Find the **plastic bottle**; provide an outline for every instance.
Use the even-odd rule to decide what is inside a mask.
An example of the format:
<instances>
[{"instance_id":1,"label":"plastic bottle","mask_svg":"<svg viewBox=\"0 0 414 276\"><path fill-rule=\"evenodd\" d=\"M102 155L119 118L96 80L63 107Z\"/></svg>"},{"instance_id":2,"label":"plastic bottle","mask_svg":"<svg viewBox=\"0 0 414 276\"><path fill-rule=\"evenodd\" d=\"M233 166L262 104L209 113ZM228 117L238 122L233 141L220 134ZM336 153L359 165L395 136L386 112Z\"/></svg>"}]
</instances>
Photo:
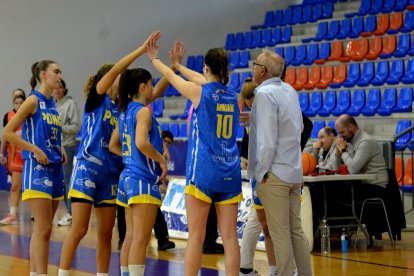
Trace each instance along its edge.
<instances>
[{"instance_id":1,"label":"plastic bottle","mask_svg":"<svg viewBox=\"0 0 414 276\"><path fill-rule=\"evenodd\" d=\"M348 252L348 244L347 233L345 228L342 228L341 239L341 251L344 253Z\"/></svg>"},{"instance_id":2,"label":"plastic bottle","mask_svg":"<svg viewBox=\"0 0 414 276\"><path fill-rule=\"evenodd\" d=\"M326 219L324 219L322 225L320 226L321 242L321 252L323 255L327 255L330 254L330 228L328 224L327 223Z\"/></svg>"},{"instance_id":3,"label":"plastic bottle","mask_svg":"<svg viewBox=\"0 0 414 276\"><path fill-rule=\"evenodd\" d=\"M319 158L318 163L319 173L323 173L327 170L325 168L325 164L326 164L324 159L322 155Z\"/></svg>"}]
</instances>

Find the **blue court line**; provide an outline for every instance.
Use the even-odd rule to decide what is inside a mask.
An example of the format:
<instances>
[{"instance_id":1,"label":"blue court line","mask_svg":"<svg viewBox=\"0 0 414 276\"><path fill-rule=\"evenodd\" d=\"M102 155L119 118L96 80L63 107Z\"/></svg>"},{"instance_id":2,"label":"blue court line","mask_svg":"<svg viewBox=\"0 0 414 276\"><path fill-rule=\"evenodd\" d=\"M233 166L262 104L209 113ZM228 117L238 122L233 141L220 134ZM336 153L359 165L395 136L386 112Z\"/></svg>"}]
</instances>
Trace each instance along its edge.
<instances>
[{"instance_id":1,"label":"blue court line","mask_svg":"<svg viewBox=\"0 0 414 276\"><path fill-rule=\"evenodd\" d=\"M0 254L8 256L26 259L29 260L29 253L30 237L20 235L16 235L0 232ZM145 275L184 275L184 265L181 263L151 258L146 258L146 271ZM72 269L89 273L96 274L95 249L81 246L78 248L72 264ZM61 242L50 241L49 258L49 264L59 266L60 255L62 244ZM120 275L119 268L119 252L112 252L109 275ZM225 276L224 272L206 268L201 268L199 275L208 276Z\"/></svg>"}]
</instances>

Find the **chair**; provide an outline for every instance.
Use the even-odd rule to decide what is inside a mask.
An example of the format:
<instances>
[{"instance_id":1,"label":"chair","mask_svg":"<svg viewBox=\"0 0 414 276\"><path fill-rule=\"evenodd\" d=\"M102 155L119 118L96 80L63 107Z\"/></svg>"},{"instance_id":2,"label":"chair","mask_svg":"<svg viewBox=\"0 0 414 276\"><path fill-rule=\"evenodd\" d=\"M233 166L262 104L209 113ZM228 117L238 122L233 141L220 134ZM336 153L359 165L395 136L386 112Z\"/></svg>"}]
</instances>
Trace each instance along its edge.
<instances>
[{"instance_id":1,"label":"chair","mask_svg":"<svg viewBox=\"0 0 414 276\"><path fill-rule=\"evenodd\" d=\"M250 71L245 71L241 73L240 78L240 85L242 86L247 78L252 78L252 72Z\"/></svg>"},{"instance_id":2,"label":"chair","mask_svg":"<svg viewBox=\"0 0 414 276\"><path fill-rule=\"evenodd\" d=\"M402 27L403 19L403 13L393 13L391 16L390 25L387 31L388 34L394 34L398 33L399 29Z\"/></svg>"},{"instance_id":3,"label":"chair","mask_svg":"<svg viewBox=\"0 0 414 276\"><path fill-rule=\"evenodd\" d=\"M308 82L308 68L306 67L302 67L298 69L298 75L297 75L295 83L293 85L294 89L298 91L302 90L303 86Z\"/></svg>"},{"instance_id":4,"label":"chair","mask_svg":"<svg viewBox=\"0 0 414 276\"><path fill-rule=\"evenodd\" d=\"M322 108L318 111L318 115L324 117L328 117L331 113L331 112L336 106L336 102L337 100L335 91L327 91L329 92L325 92L325 96Z\"/></svg>"},{"instance_id":5,"label":"chair","mask_svg":"<svg viewBox=\"0 0 414 276\"><path fill-rule=\"evenodd\" d=\"M287 65L291 65L292 62L295 58L295 52L296 54L295 46L289 46L285 48L285 58L284 56L286 64Z\"/></svg>"},{"instance_id":6,"label":"chair","mask_svg":"<svg viewBox=\"0 0 414 276\"><path fill-rule=\"evenodd\" d=\"M351 63L348 68L348 70L347 79L341 84L345 87L352 87L356 85L356 83L360 77L360 67L358 63Z\"/></svg>"},{"instance_id":7,"label":"chair","mask_svg":"<svg viewBox=\"0 0 414 276\"><path fill-rule=\"evenodd\" d=\"M323 9L322 18L325 19L332 18L333 12L333 4L332 2L328 2L323 5Z\"/></svg>"},{"instance_id":8,"label":"chair","mask_svg":"<svg viewBox=\"0 0 414 276\"><path fill-rule=\"evenodd\" d=\"M232 70L239 67L238 66L240 59L240 53L237 51L233 51L235 52L229 52L229 66L231 70Z\"/></svg>"},{"instance_id":9,"label":"chair","mask_svg":"<svg viewBox=\"0 0 414 276\"><path fill-rule=\"evenodd\" d=\"M405 173L403 178L403 182L404 184L413 185L413 159L411 158L409 158L405 167Z\"/></svg>"},{"instance_id":10,"label":"chair","mask_svg":"<svg viewBox=\"0 0 414 276\"><path fill-rule=\"evenodd\" d=\"M406 146L404 146L407 142L411 140L411 132L407 132L407 133L400 137L399 137L395 143L395 150L397 151L401 150L402 151L406 149ZM411 120L398 120L397 122L395 134L396 135L411 127ZM402 161L401 159L400 157L400 161ZM402 176L401 179L402 181Z\"/></svg>"},{"instance_id":11,"label":"chair","mask_svg":"<svg viewBox=\"0 0 414 276\"><path fill-rule=\"evenodd\" d=\"M408 34L401 34L403 35L399 36L397 45L396 50L393 54L395 58L396 57L405 57L405 56L407 52L410 48L410 35ZM414 19L413 17L413 21L414 23Z\"/></svg>"},{"instance_id":12,"label":"chair","mask_svg":"<svg viewBox=\"0 0 414 276\"><path fill-rule=\"evenodd\" d=\"M338 64L335 69L334 77L332 81L329 85L329 87L334 88L339 88L342 84L347 78L347 68L345 64Z\"/></svg>"},{"instance_id":13,"label":"chair","mask_svg":"<svg viewBox=\"0 0 414 276\"><path fill-rule=\"evenodd\" d=\"M226 37L225 48L227 51L232 50L232 51L237 49L235 43L235 37L234 33L228 33Z\"/></svg>"},{"instance_id":14,"label":"chair","mask_svg":"<svg viewBox=\"0 0 414 276\"><path fill-rule=\"evenodd\" d=\"M318 135L319 131L325 127L325 121L314 121L313 124L312 132L311 133L311 137L309 138L316 139L318 138Z\"/></svg>"},{"instance_id":15,"label":"chair","mask_svg":"<svg viewBox=\"0 0 414 276\"><path fill-rule=\"evenodd\" d=\"M333 78L333 68L330 64L330 66L326 66L322 68L322 73L320 82L315 86L319 89L326 89Z\"/></svg>"},{"instance_id":16,"label":"chair","mask_svg":"<svg viewBox=\"0 0 414 276\"><path fill-rule=\"evenodd\" d=\"M368 53L368 39L360 39L357 44L356 47L356 48L352 56L351 55L352 60L357 61L362 61Z\"/></svg>"},{"instance_id":17,"label":"chair","mask_svg":"<svg viewBox=\"0 0 414 276\"><path fill-rule=\"evenodd\" d=\"M339 92L337 102L337 106L332 110L332 114L335 116L339 116L345 113L349 109L351 100L350 93L350 91L348 90L343 90Z\"/></svg>"},{"instance_id":18,"label":"chair","mask_svg":"<svg viewBox=\"0 0 414 276\"><path fill-rule=\"evenodd\" d=\"M188 56L187 61L186 67L192 70L194 70L195 66L195 56Z\"/></svg>"},{"instance_id":19,"label":"chair","mask_svg":"<svg viewBox=\"0 0 414 276\"><path fill-rule=\"evenodd\" d=\"M322 4L320 3L316 3L318 4L314 4L313 7L312 15L309 21L311 22L315 22L319 20L322 16Z\"/></svg>"},{"instance_id":20,"label":"chair","mask_svg":"<svg viewBox=\"0 0 414 276\"><path fill-rule=\"evenodd\" d=\"M379 86L384 84L389 75L389 66L388 61L380 61L379 63L378 61L376 72L375 70L375 75L371 82L371 84L375 86Z\"/></svg>"},{"instance_id":21,"label":"chair","mask_svg":"<svg viewBox=\"0 0 414 276\"><path fill-rule=\"evenodd\" d=\"M303 45L296 46L295 49L295 56L293 60L291 62L292 65L297 66L301 64L306 57L306 53L307 49L306 45L302 44Z\"/></svg>"},{"instance_id":22,"label":"chair","mask_svg":"<svg viewBox=\"0 0 414 276\"><path fill-rule=\"evenodd\" d=\"M407 33L411 32L414 28L414 11L410 11L405 14L403 26L400 28L400 32Z\"/></svg>"},{"instance_id":23,"label":"chair","mask_svg":"<svg viewBox=\"0 0 414 276\"><path fill-rule=\"evenodd\" d=\"M394 11L398 12L399 11L404 11L406 7L408 1L406 0L396 0L396 3L394 7Z\"/></svg>"},{"instance_id":24,"label":"chair","mask_svg":"<svg viewBox=\"0 0 414 276\"><path fill-rule=\"evenodd\" d=\"M351 19L347 18L341 21L340 28L339 32L336 36L336 39L345 39L348 35L350 32L352 27L351 26Z\"/></svg>"},{"instance_id":25,"label":"chair","mask_svg":"<svg viewBox=\"0 0 414 276\"><path fill-rule=\"evenodd\" d=\"M364 108L362 109L361 113L365 116L374 116L381 104L381 93L379 89L371 89L368 93L366 104Z\"/></svg>"},{"instance_id":26,"label":"chair","mask_svg":"<svg viewBox=\"0 0 414 276\"><path fill-rule=\"evenodd\" d=\"M315 116L321 108L322 106L322 100L323 102L322 93L319 91L315 92L313 92L311 96L311 100L309 106L309 107L304 113L306 116L311 117Z\"/></svg>"},{"instance_id":27,"label":"chair","mask_svg":"<svg viewBox=\"0 0 414 276\"><path fill-rule=\"evenodd\" d=\"M355 18L352 24L352 29L348 36L350 38L357 38L361 35L360 34L364 28L364 22L363 18L359 17L357 18Z\"/></svg>"},{"instance_id":28,"label":"chair","mask_svg":"<svg viewBox=\"0 0 414 276\"><path fill-rule=\"evenodd\" d=\"M369 60L373 60L377 59L379 55L382 51L382 38L380 37L375 37L370 40L370 43L368 52L365 57L365 59Z\"/></svg>"},{"instance_id":29,"label":"chair","mask_svg":"<svg viewBox=\"0 0 414 276\"><path fill-rule=\"evenodd\" d=\"M404 87L406 88L401 88L399 96L397 105L393 108L393 112L411 112L412 110L413 92L411 87Z\"/></svg>"},{"instance_id":30,"label":"chair","mask_svg":"<svg viewBox=\"0 0 414 276\"><path fill-rule=\"evenodd\" d=\"M179 126L179 132L178 137L181 138L187 138L188 136L187 132L188 126L187 128L187 123L181 123Z\"/></svg>"},{"instance_id":31,"label":"chair","mask_svg":"<svg viewBox=\"0 0 414 276\"><path fill-rule=\"evenodd\" d=\"M318 27L316 35L314 39L312 40L317 41L322 41L327 34L328 30L328 23L326 22L320 22L319 24L318 22Z\"/></svg>"},{"instance_id":32,"label":"chair","mask_svg":"<svg viewBox=\"0 0 414 276\"><path fill-rule=\"evenodd\" d=\"M153 115L158 118L163 116L164 106L164 100L165 99L161 98L159 99L155 101L154 100L155 106L155 108L153 110Z\"/></svg>"},{"instance_id":33,"label":"chair","mask_svg":"<svg viewBox=\"0 0 414 276\"><path fill-rule=\"evenodd\" d=\"M343 55L338 58L339 61L344 62L349 62L352 58L352 56L354 56L357 49L358 48L359 40L350 40L346 45L345 51L344 51Z\"/></svg>"},{"instance_id":34,"label":"chair","mask_svg":"<svg viewBox=\"0 0 414 276\"><path fill-rule=\"evenodd\" d=\"M161 130L164 131L169 130L169 124L167 123L162 123L161 126Z\"/></svg>"},{"instance_id":35,"label":"chair","mask_svg":"<svg viewBox=\"0 0 414 276\"><path fill-rule=\"evenodd\" d=\"M385 0L382 7L381 12L384 13L389 13L393 11L396 3L395 4L395 0Z\"/></svg>"},{"instance_id":36,"label":"chair","mask_svg":"<svg viewBox=\"0 0 414 276\"><path fill-rule=\"evenodd\" d=\"M192 103L189 99L188 101L187 99L186 106L183 113L179 115L179 118L183 120L187 119L188 118L189 110L191 107Z\"/></svg>"},{"instance_id":37,"label":"chair","mask_svg":"<svg viewBox=\"0 0 414 276\"><path fill-rule=\"evenodd\" d=\"M400 80L405 84L413 84L414 82L414 59L410 59L408 62L404 77Z\"/></svg>"},{"instance_id":38,"label":"chair","mask_svg":"<svg viewBox=\"0 0 414 276\"><path fill-rule=\"evenodd\" d=\"M260 44L264 46L261 47L269 46L267 47L271 47L275 45L275 43L273 43L272 36L272 30L270 29L266 29L262 31L262 40Z\"/></svg>"},{"instance_id":39,"label":"chair","mask_svg":"<svg viewBox=\"0 0 414 276\"><path fill-rule=\"evenodd\" d=\"M382 116L387 116L391 115L393 109L396 105L397 101L397 92L395 88L388 88L384 90L384 94L382 100L381 106L377 109L377 113Z\"/></svg>"},{"instance_id":40,"label":"chair","mask_svg":"<svg viewBox=\"0 0 414 276\"><path fill-rule=\"evenodd\" d=\"M334 20L330 22L328 31L324 38L324 39L329 41L335 39L337 34L338 34L339 30L339 20Z\"/></svg>"},{"instance_id":41,"label":"chair","mask_svg":"<svg viewBox=\"0 0 414 276\"><path fill-rule=\"evenodd\" d=\"M293 12L292 19L290 23L292 25L299 23L302 17L302 6L297 6L293 8Z\"/></svg>"},{"instance_id":42,"label":"chair","mask_svg":"<svg viewBox=\"0 0 414 276\"><path fill-rule=\"evenodd\" d=\"M324 64L330 55L331 51L330 43L328 42L320 44L319 53L317 59L314 60L314 63L317 64Z\"/></svg>"},{"instance_id":43,"label":"chair","mask_svg":"<svg viewBox=\"0 0 414 276\"><path fill-rule=\"evenodd\" d=\"M386 81L387 84L397 84L401 81L400 80L404 75L404 60L394 60L391 66L390 74Z\"/></svg>"},{"instance_id":44,"label":"chair","mask_svg":"<svg viewBox=\"0 0 414 276\"><path fill-rule=\"evenodd\" d=\"M230 80L228 86L231 88L235 91L239 91L240 89L240 77L238 72L233 72L230 76Z\"/></svg>"},{"instance_id":45,"label":"chair","mask_svg":"<svg viewBox=\"0 0 414 276\"><path fill-rule=\"evenodd\" d=\"M290 8L285 9L284 12L283 17L283 21L281 21L279 25L282 26L286 26L286 25L291 23L293 12L292 8L288 7Z\"/></svg>"},{"instance_id":46,"label":"chair","mask_svg":"<svg viewBox=\"0 0 414 276\"><path fill-rule=\"evenodd\" d=\"M280 43L281 41L281 35L282 37L281 29L279 28L275 28L272 33L272 38L271 43L272 45L276 45Z\"/></svg>"},{"instance_id":47,"label":"chair","mask_svg":"<svg viewBox=\"0 0 414 276\"><path fill-rule=\"evenodd\" d=\"M200 73L204 72L203 71L204 62L204 58L203 55L197 55L195 58L195 63L194 70Z\"/></svg>"},{"instance_id":48,"label":"chair","mask_svg":"<svg viewBox=\"0 0 414 276\"><path fill-rule=\"evenodd\" d=\"M335 127L336 121L334 120L332 120L328 122L328 127L330 127L336 130L336 125Z\"/></svg>"},{"instance_id":49,"label":"chair","mask_svg":"<svg viewBox=\"0 0 414 276\"><path fill-rule=\"evenodd\" d=\"M373 32L377 29L377 20L375 15L371 15L366 18L366 19L363 31L359 34L363 37L367 37L371 36Z\"/></svg>"},{"instance_id":50,"label":"chair","mask_svg":"<svg viewBox=\"0 0 414 276\"><path fill-rule=\"evenodd\" d=\"M274 23L275 17L275 13L272 11L267 11L265 15L265 17L263 25L260 27L264 28L275 27L275 21Z\"/></svg>"},{"instance_id":51,"label":"chair","mask_svg":"<svg viewBox=\"0 0 414 276\"><path fill-rule=\"evenodd\" d=\"M266 46L266 45L263 41L262 37L262 33L261 30L256 30L252 31L252 33L253 38L252 41L253 41L252 46L254 48L258 47L261 48Z\"/></svg>"},{"instance_id":52,"label":"chair","mask_svg":"<svg viewBox=\"0 0 414 276\"><path fill-rule=\"evenodd\" d=\"M170 83L170 85L168 85L163 95L166 97L170 97L173 96L173 87Z\"/></svg>"},{"instance_id":53,"label":"chair","mask_svg":"<svg viewBox=\"0 0 414 276\"><path fill-rule=\"evenodd\" d=\"M299 99L300 107L302 112L305 113L309 107L309 93L303 92L301 93L299 93Z\"/></svg>"},{"instance_id":54,"label":"chair","mask_svg":"<svg viewBox=\"0 0 414 276\"><path fill-rule=\"evenodd\" d=\"M410 41L411 46L409 50L407 52L408 55L413 56L414 56L414 35L411 35L411 40L410 38L411 43Z\"/></svg>"},{"instance_id":55,"label":"chair","mask_svg":"<svg viewBox=\"0 0 414 276\"><path fill-rule=\"evenodd\" d=\"M371 2L371 7L369 11L369 14L374 15L375 15L382 11L381 10L383 6L383 0L375 0Z\"/></svg>"},{"instance_id":56,"label":"chair","mask_svg":"<svg viewBox=\"0 0 414 276\"><path fill-rule=\"evenodd\" d=\"M381 36L385 34L389 27L389 15L387 14L384 14L380 15L377 21L377 29L372 33L377 36Z\"/></svg>"},{"instance_id":57,"label":"chair","mask_svg":"<svg viewBox=\"0 0 414 276\"><path fill-rule=\"evenodd\" d=\"M329 57L328 56L328 61L339 60L339 58L343 56L343 46L342 41L334 41L333 43L332 41L331 52L331 53Z\"/></svg>"},{"instance_id":58,"label":"chair","mask_svg":"<svg viewBox=\"0 0 414 276\"><path fill-rule=\"evenodd\" d=\"M403 158L399 157L395 157L395 172L398 184L401 185L403 176L402 173L402 169L404 164L403 163ZM397 125L398 127L398 122ZM397 130L396 133L397 135ZM397 146L396 149L397 151Z\"/></svg>"},{"instance_id":59,"label":"chair","mask_svg":"<svg viewBox=\"0 0 414 276\"><path fill-rule=\"evenodd\" d=\"M365 90L363 89L358 89L354 91L352 100L351 105L347 111L348 114L352 116L358 116L362 113L361 112L365 105L365 101L366 99L365 94Z\"/></svg>"},{"instance_id":60,"label":"chair","mask_svg":"<svg viewBox=\"0 0 414 276\"><path fill-rule=\"evenodd\" d=\"M284 43L289 43L291 42L292 28L290 27L287 27L283 28L281 37L281 41L279 42Z\"/></svg>"},{"instance_id":61,"label":"chair","mask_svg":"<svg viewBox=\"0 0 414 276\"><path fill-rule=\"evenodd\" d=\"M284 58L284 47L277 47L276 49L275 47L275 52L280 56L283 58Z\"/></svg>"},{"instance_id":62,"label":"chair","mask_svg":"<svg viewBox=\"0 0 414 276\"><path fill-rule=\"evenodd\" d=\"M239 50L244 50L246 49L246 45L244 39L244 34L241 32L237 33L236 32L235 39L235 47Z\"/></svg>"},{"instance_id":63,"label":"chair","mask_svg":"<svg viewBox=\"0 0 414 276\"><path fill-rule=\"evenodd\" d=\"M169 130L173 135L173 137L178 137L179 133L179 124L177 123L170 123Z\"/></svg>"},{"instance_id":64,"label":"chair","mask_svg":"<svg viewBox=\"0 0 414 276\"><path fill-rule=\"evenodd\" d=\"M383 59L387 59L391 57L394 52L396 48L396 37L394 36L389 36L384 38L383 49L379 57Z\"/></svg>"},{"instance_id":65,"label":"chair","mask_svg":"<svg viewBox=\"0 0 414 276\"><path fill-rule=\"evenodd\" d=\"M357 82L357 85L362 87L367 86L369 85L374 76L374 63L372 62L366 62L368 63L364 63L362 69L360 78Z\"/></svg>"},{"instance_id":66,"label":"chair","mask_svg":"<svg viewBox=\"0 0 414 276\"><path fill-rule=\"evenodd\" d=\"M314 63L314 61L318 56L318 44L309 44L307 47L306 59L305 57L302 62L305 65L310 65Z\"/></svg>"},{"instance_id":67,"label":"chair","mask_svg":"<svg viewBox=\"0 0 414 276\"><path fill-rule=\"evenodd\" d=\"M303 85L303 88L308 90L312 90L315 88L316 84L320 82L321 74L321 67L317 66L312 66L308 78L308 82Z\"/></svg>"},{"instance_id":68,"label":"chair","mask_svg":"<svg viewBox=\"0 0 414 276\"><path fill-rule=\"evenodd\" d=\"M291 85L292 87L293 85L296 81L296 69L294 68L287 68L285 76L285 82Z\"/></svg>"},{"instance_id":69,"label":"chair","mask_svg":"<svg viewBox=\"0 0 414 276\"><path fill-rule=\"evenodd\" d=\"M253 33L252 31L248 31L244 33L244 39L246 47L247 48L252 49L257 47L257 46L254 41L253 38Z\"/></svg>"},{"instance_id":70,"label":"chair","mask_svg":"<svg viewBox=\"0 0 414 276\"><path fill-rule=\"evenodd\" d=\"M274 14L274 26L271 27L275 27L279 25L283 20L283 10L276 10Z\"/></svg>"},{"instance_id":71,"label":"chair","mask_svg":"<svg viewBox=\"0 0 414 276\"><path fill-rule=\"evenodd\" d=\"M367 14L371 8L371 1L369 1L365 0L361 1L361 4L359 9L357 13L358 16L363 16Z\"/></svg>"},{"instance_id":72,"label":"chair","mask_svg":"<svg viewBox=\"0 0 414 276\"><path fill-rule=\"evenodd\" d=\"M248 50L240 52L239 64L238 62L237 68L248 68L249 66L250 55L250 51L246 51Z\"/></svg>"}]
</instances>

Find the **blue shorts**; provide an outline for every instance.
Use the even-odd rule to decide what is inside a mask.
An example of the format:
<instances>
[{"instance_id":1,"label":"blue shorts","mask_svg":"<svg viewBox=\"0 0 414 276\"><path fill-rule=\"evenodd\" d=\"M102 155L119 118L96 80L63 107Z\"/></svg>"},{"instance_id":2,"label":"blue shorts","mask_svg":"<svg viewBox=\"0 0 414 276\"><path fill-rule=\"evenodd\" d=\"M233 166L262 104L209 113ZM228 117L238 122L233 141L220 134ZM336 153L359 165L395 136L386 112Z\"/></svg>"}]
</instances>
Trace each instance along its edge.
<instances>
[{"instance_id":1,"label":"blue shorts","mask_svg":"<svg viewBox=\"0 0 414 276\"><path fill-rule=\"evenodd\" d=\"M119 175L109 172L103 166L84 160L77 160L72 173L70 188L68 196L69 198L73 197L76 198L85 199L95 204L106 203L115 204L116 200L117 190L119 178Z\"/></svg>"},{"instance_id":2,"label":"blue shorts","mask_svg":"<svg viewBox=\"0 0 414 276\"><path fill-rule=\"evenodd\" d=\"M22 177L23 182L22 189L22 200L24 201L29 199L38 198L43 198L57 200L62 200L64 196L64 185L62 165L61 163L51 163L48 165L44 166L35 159L25 159Z\"/></svg>"},{"instance_id":3,"label":"blue shorts","mask_svg":"<svg viewBox=\"0 0 414 276\"><path fill-rule=\"evenodd\" d=\"M232 192L220 192L212 191L204 187L198 186L193 183L186 185L184 193L193 196L198 199L208 203L212 203L213 202L217 204L232 204L241 202L243 198L241 186L236 190Z\"/></svg>"},{"instance_id":4,"label":"blue shorts","mask_svg":"<svg viewBox=\"0 0 414 276\"><path fill-rule=\"evenodd\" d=\"M251 179L250 182L252 186L252 195L253 205L254 209L264 209L260 200L257 195L256 188L256 181L255 179Z\"/></svg>"},{"instance_id":5,"label":"blue shorts","mask_svg":"<svg viewBox=\"0 0 414 276\"><path fill-rule=\"evenodd\" d=\"M121 206L127 207L132 204L153 204L161 206L162 202L161 200L161 196L158 184L151 184L139 179L128 176L124 177L121 177L118 188L118 193L116 203Z\"/></svg>"}]
</instances>

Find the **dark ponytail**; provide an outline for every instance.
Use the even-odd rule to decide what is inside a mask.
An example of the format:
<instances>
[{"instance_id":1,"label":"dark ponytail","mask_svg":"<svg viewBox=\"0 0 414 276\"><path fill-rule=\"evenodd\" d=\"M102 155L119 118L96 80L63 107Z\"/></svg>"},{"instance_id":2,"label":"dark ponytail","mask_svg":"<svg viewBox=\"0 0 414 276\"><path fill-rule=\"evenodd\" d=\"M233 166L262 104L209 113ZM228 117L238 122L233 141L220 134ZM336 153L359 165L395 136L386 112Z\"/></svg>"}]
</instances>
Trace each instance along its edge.
<instances>
[{"instance_id":1,"label":"dark ponytail","mask_svg":"<svg viewBox=\"0 0 414 276\"><path fill-rule=\"evenodd\" d=\"M43 61L36 62L31 66L32 78L31 76L30 83L32 90L34 90L37 84L37 81L41 82L39 76L41 71L46 71L50 65L51 64L56 64L56 62L49 60L41 60Z\"/></svg>"},{"instance_id":2,"label":"dark ponytail","mask_svg":"<svg viewBox=\"0 0 414 276\"><path fill-rule=\"evenodd\" d=\"M228 65L229 65L228 56L226 50L223 48L211 48L207 53L204 58L204 62L210 69L213 75L217 76L223 84L227 84L229 80L229 76Z\"/></svg>"},{"instance_id":3,"label":"dark ponytail","mask_svg":"<svg viewBox=\"0 0 414 276\"><path fill-rule=\"evenodd\" d=\"M123 72L120 78L119 85L118 107L120 112L125 112L127 108L129 102L135 97L139 97L139 87L141 83L146 83L153 78L150 73L146 70L141 68L135 69L128 69Z\"/></svg>"}]
</instances>

